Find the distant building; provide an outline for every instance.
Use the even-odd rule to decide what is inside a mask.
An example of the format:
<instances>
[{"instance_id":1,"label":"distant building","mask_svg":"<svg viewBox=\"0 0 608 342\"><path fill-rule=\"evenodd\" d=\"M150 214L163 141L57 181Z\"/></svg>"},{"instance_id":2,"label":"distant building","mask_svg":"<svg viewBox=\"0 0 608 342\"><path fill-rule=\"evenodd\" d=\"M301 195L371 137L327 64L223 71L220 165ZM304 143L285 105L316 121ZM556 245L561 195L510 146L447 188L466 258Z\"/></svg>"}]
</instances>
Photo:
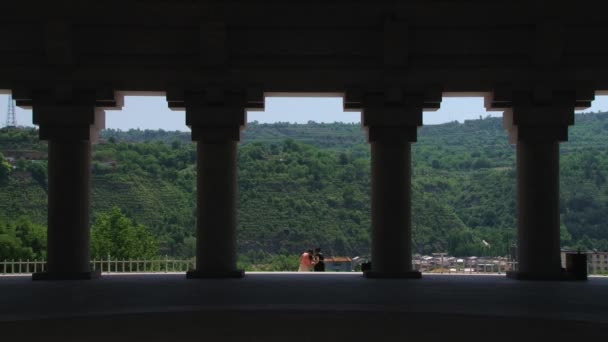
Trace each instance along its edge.
<instances>
[{"instance_id":1,"label":"distant building","mask_svg":"<svg viewBox=\"0 0 608 342\"><path fill-rule=\"evenodd\" d=\"M348 272L352 271L352 259L349 257L328 257L323 261L325 261L326 271L335 272Z\"/></svg>"},{"instance_id":2,"label":"distant building","mask_svg":"<svg viewBox=\"0 0 608 342\"><path fill-rule=\"evenodd\" d=\"M508 258L502 257L480 257L472 256L459 258L443 254L438 256L415 255L413 259L413 267L417 270L424 272L475 272L479 273L483 272L488 273L503 272L512 270L514 264Z\"/></svg>"},{"instance_id":3,"label":"distant building","mask_svg":"<svg viewBox=\"0 0 608 342\"><path fill-rule=\"evenodd\" d=\"M608 252L594 252L588 254L588 268L591 273L604 273L608 272Z\"/></svg>"},{"instance_id":4,"label":"distant building","mask_svg":"<svg viewBox=\"0 0 608 342\"><path fill-rule=\"evenodd\" d=\"M587 251L585 252L580 252L587 255L587 269L589 274L608 273L608 252ZM574 250L561 250L561 257L562 267L566 268L565 267L566 263L566 254L578 253Z\"/></svg>"}]
</instances>

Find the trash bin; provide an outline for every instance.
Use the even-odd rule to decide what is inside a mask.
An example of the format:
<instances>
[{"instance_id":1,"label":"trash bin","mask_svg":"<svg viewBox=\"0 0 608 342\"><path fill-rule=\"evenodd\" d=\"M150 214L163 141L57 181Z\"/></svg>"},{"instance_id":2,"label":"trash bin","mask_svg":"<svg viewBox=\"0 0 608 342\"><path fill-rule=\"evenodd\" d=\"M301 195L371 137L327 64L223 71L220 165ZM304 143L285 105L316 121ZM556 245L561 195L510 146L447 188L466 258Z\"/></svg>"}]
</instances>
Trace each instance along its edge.
<instances>
[{"instance_id":1,"label":"trash bin","mask_svg":"<svg viewBox=\"0 0 608 342\"><path fill-rule=\"evenodd\" d=\"M573 253L566 254L566 271L570 274L577 280L587 280L587 254L582 254L579 252L575 254Z\"/></svg>"}]
</instances>

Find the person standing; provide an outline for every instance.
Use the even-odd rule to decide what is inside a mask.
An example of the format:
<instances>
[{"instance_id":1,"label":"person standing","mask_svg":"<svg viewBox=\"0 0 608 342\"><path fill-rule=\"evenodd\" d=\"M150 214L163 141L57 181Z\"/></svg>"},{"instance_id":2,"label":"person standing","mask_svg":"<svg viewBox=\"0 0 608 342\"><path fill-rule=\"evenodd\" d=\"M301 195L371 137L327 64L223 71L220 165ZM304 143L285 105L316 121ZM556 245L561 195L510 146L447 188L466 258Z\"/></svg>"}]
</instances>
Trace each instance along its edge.
<instances>
[{"instance_id":1,"label":"person standing","mask_svg":"<svg viewBox=\"0 0 608 342\"><path fill-rule=\"evenodd\" d=\"M319 246L315 249L313 261L314 263L314 271L317 272L325 272L325 268L324 257Z\"/></svg>"},{"instance_id":2,"label":"person standing","mask_svg":"<svg viewBox=\"0 0 608 342\"><path fill-rule=\"evenodd\" d=\"M307 250L301 255L300 260L298 272L309 272L312 270L313 260L313 251L311 250Z\"/></svg>"}]
</instances>

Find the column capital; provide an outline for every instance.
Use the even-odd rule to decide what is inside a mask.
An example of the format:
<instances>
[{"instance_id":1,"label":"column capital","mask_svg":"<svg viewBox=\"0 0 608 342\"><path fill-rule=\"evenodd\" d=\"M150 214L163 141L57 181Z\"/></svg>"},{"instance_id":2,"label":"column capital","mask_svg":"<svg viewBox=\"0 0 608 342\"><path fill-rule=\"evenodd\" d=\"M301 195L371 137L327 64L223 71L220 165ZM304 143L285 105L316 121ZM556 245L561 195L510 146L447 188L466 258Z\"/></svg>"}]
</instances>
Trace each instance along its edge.
<instances>
[{"instance_id":1,"label":"column capital","mask_svg":"<svg viewBox=\"0 0 608 342\"><path fill-rule=\"evenodd\" d=\"M263 92L254 88L248 89L229 89L217 87L208 87L198 90L180 90L167 92L168 106L173 109L186 109L186 125L192 129L192 140L211 143L215 142L240 141L240 132L246 125L246 110L264 110L264 99Z\"/></svg>"},{"instance_id":2,"label":"column capital","mask_svg":"<svg viewBox=\"0 0 608 342\"><path fill-rule=\"evenodd\" d=\"M347 91L344 105L346 110L360 109L362 114L361 121L369 142L382 141L416 142L417 138L417 128L422 125L423 110L438 110L441 100L441 91L410 91L400 88L390 88L383 91L365 92L355 90Z\"/></svg>"},{"instance_id":3,"label":"column capital","mask_svg":"<svg viewBox=\"0 0 608 342\"><path fill-rule=\"evenodd\" d=\"M99 89L75 87L70 84L59 84L53 87L34 88L19 87L13 90L17 105L23 107L31 107L33 111L33 123L40 127L39 132L40 140L75 141L89 140L93 142L97 140L99 131L105 127L105 110L122 108L121 100L116 100L113 89Z\"/></svg>"},{"instance_id":4,"label":"column capital","mask_svg":"<svg viewBox=\"0 0 608 342\"><path fill-rule=\"evenodd\" d=\"M487 110L493 111L504 110L517 106L570 106L576 109L584 109L590 106L595 97L595 90L592 84L584 83L578 83L576 84L557 85L543 84L534 84L529 86L521 87L511 85L503 84L495 86L492 92L487 95L484 100L484 105Z\"/></svg>"},{"instance_id":5,"label":"column capital","mask_svg":"<svg viewBox=\"0 0 608 342\"><path fill-rule=\"evenodd\" d=\"M578 108L585 108L589 106L594 97L594 92L591 88L583 87L576 89L563 89L544 86L537 86L533 88L523 90L508 88L497 88L490 96L486 97L485 102L487 110L503 110L503 125L509 134L509 141L514 144L521 140L532 141L558 141L562 142L568 140L568 127L574 124L574 111Z\"/></svg>"}]
</instances>

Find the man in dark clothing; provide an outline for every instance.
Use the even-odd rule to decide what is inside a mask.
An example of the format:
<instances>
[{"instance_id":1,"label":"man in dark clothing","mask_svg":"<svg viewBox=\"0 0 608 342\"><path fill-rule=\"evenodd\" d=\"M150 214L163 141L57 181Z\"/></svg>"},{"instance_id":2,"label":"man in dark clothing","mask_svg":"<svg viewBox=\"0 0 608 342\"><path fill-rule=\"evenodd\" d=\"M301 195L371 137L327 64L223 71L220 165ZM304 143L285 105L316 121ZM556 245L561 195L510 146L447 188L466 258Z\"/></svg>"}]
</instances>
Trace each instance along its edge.
<instances>
[{"instance_id":1,"label":"man in dark clothing","mask_svg":"<svg viewBox=\"0 0 608 342\"><path fill-rule=\"evenodd\" d=\"M315 250L314 255L314 271L317 272L324 272L325 270L324 256L321 252L321 248L317 247Z\"/></svg>"}]
</instances>

